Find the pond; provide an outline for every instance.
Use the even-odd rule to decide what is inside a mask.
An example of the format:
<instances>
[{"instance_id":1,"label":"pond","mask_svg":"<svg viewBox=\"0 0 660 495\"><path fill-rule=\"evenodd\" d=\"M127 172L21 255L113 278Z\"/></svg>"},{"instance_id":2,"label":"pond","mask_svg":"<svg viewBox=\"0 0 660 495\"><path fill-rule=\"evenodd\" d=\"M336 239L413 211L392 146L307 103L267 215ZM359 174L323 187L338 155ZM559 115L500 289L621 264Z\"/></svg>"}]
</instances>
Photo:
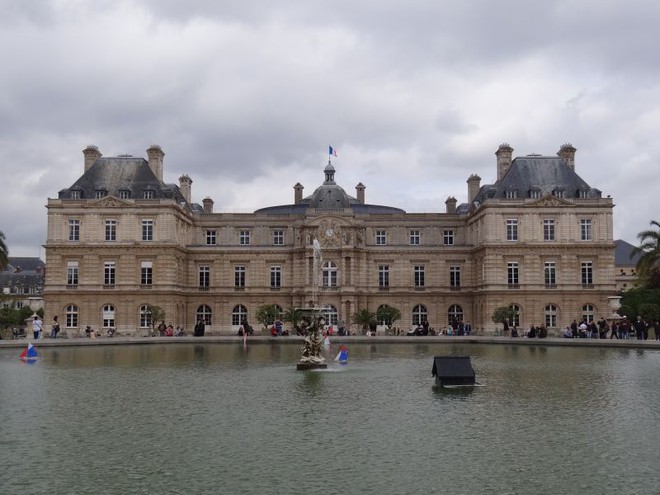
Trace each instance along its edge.
<instances>
[{"instance_id":1,"label":"pond","mask_svg":"<svg viewBox=\"0 0 660 495\"><path fill-rule=\"evenodd\" d=\"M2 420L0 485L3 493L47 494L216 494L302 494L353 493L404 494L433 493L552 494L657 493L660 408L660 351L649 350L466 344L349 344L349 363L343 367L331 361L327 372L296 372L300 346L276 344L183 343L142 345L42 348L36 364L21 363L18 349L0 349L0 409ZM436 387L431 372L434 355L470 355L481 388L448 390Z\"/></svg>"}]
</instances>

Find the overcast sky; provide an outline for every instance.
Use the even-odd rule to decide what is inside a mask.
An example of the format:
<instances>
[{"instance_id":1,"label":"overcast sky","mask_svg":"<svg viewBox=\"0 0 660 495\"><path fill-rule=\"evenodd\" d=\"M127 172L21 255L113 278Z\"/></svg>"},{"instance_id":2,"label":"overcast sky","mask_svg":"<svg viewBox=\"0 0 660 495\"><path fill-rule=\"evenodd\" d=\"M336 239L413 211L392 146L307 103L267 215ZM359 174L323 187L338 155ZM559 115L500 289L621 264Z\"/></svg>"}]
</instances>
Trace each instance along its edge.
<instances>
[{"instance_id":1,"label":"overcast sky","mask_svg":"<svg viewBox=\"0 0 660 495\"><path fill-rule=\"evenodd\" d=\"M359 181L366 185L366 201L416 211L443 211L448 195L467 201L467 177L476 172L484 185L496 181L495 152L502 142L510 143L516 157L532 153L555 155L564 142L576 146L576 172L591 186L614 198L614 237L637 244L636 234L658 219L660 132L660 2L648 0L551 0L541 1L445 0L272 0L254 3L242 0L0 0L0 162L3 185L0 196L0 230L5 233L10 256L43 256L47 221L46 201L74 183L83 172L83 148L94 143L106 157L125 154L144 157L150 144L160 144L165 152L164 179L175 184L184 172L193 179L192 200L199 203L209 195L215 202L215 211L248 211L267 206L293 203L295 183L303 184L306 197L322 182L330 144L338 150L335 180L352 196Z\"/></svg>"}]
</instances>

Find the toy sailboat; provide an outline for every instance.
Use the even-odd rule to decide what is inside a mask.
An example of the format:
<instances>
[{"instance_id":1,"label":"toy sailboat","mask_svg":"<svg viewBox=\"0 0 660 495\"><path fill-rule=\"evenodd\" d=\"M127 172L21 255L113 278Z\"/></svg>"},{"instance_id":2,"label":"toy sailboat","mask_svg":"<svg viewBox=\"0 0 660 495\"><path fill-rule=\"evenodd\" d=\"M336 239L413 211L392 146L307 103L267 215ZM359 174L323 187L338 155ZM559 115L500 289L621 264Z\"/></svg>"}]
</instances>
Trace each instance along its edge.
<instances>
[{"instance_id":1,"label":"toy sailboat","mask_svg":"<svg viewBox=\"0 0 660 495\"><path fill-rule=\"evenodd\" d=\"M37 353L36 348L30 343L27 348L23 350L19 357L21 360L26 361L32 361L36 360L38 356Z\"/></svg>"},{"instance_id":2,"label":"toy sailboat","mask_svg":"<svg viewBox=\"0 0 660 495\"><path fill-rule=\"evenodd\" d=\"M336 361L343 364L347 363L348 357L348 350L345 344L342 344L342 345L338 354L335 359L335 361Z\"/></svg>"}]
</instances>

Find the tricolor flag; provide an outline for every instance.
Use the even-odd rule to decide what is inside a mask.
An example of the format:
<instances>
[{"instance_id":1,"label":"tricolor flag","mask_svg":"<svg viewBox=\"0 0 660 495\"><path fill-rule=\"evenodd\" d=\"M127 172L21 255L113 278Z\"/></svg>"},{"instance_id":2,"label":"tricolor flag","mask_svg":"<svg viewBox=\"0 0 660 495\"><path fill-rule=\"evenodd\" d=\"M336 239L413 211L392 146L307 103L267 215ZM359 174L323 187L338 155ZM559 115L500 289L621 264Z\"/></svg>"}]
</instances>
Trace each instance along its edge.
<instances>
[{"instance_id":1,"label":"tricolor flag","mask_svg":"<svg viewBox=\"0 0 660 495\"><path fill-rule=\"evenodd\" d=\"M338 156L336 150L331 146L329 146L329 155L337 157Z\"/></svg>"},{"instance_id":2,"label":"tricolor flag","mask_svg":"<svg viewBox=\"0 0 660 495\"><path fill-rule=\"evenodd\" d=\"M26 361L31 361L36 360L38 356L36 350L31 343L29 343L27 348L23 350L23 351L19 356L21 360Z\"/></svg>"}]
</instances>

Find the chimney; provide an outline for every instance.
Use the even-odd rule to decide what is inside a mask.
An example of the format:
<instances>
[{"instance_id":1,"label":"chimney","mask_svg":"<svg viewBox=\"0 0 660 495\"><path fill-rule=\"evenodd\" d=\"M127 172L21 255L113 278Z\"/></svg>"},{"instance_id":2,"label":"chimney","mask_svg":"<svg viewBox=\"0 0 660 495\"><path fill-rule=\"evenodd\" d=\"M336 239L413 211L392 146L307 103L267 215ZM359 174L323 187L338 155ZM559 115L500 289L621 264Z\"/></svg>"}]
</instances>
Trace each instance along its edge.
<instances>
[{"instance_id":1,"label":"chimney","mask_svg":"<svg viewBox=\"0 0 660 495\"><path fill-rule=\"evenodd\" d=\"M468 203L471 204L475 199L479 191L480 187L480 182L481 178L476 174L472 174L467 180L468 188Z\"/></svg>"},{"instance_id":2,"label":"chimney","mask_svg":"<svg viewBox=\"0 0 660 495\"><path fill-rule=\"evenodd\" d=\"M496 153L497 161L497 181L500 181L506 174L511 164L513 148L507 143L502 143L499 147Z\"/></svg>"},{"instance_id":3,"label":"chimney","mask_svg":"<svg viewBox=\"0 0 660 495\"><path fill-rule=\"evenodd\" d=\"M191 201L191 185L193 181L188 175L184 174L179 178L180 190L183 196L188 203L192 202Z\"/></svg>"},{"instance_id":4,"label":"chimney","mask_svg":"<svg viewBox=\"0 0 660 495\"><path fill-rule=\"evenodd\" d=\"M294 204L296 204L297 205L301 203L302 199L303 191L304 187L300 183L296 183L294 186Z\"/></svg>"},{"instance_id":5,"label":"chimney","mask_svg":"<svg viewBox=\"0 0 660 495\"><path fill-rule=\"evenodd\" d=\"M89 145L83 150L84 158L84 172L87 172L91 167L98 159L102 157L102 155L98 149L98 147L94 145Z\"/></svg>"},{"instance_id":6,"label":"chimney","mask_svg":"<svg viewBox=\"0 0 660 495\"><path fill-rule=\"evenodd\" d=\"M213 213L213 209L214 201L209 197L207 197L203 199L203 210L205 214L209 214Z\"/></svg>"},{"instance_id":7,"label":"chimney","mask_svg":"<svg viewBox=\"0 0 660 495\"><path fill-rule=\"evenodd\" d=\"M365 192L366 186L364 186L361 182L357 184L355 190L356 188L357 199L360 204L365 204Z\"/></svg>"},{"instance_id":8,"label":"chimney","mask_svg":"<svg viewBox=\"0 0 660 495\"><path fill-rule=\"evenodd\" d=\"M557 154L560 158L564 160L569 167L574 170L575 168L575 158L576 148L569 143L564 143L560 148Z\"/></svg>"},{"instance_id":9,"label":"chimney","mask_svg":"<svg viewBox=\"0 0 660 495\"><path fill-rule=\"evenodd\" d=\"M445 202L446 208L446 213L449 214L455 214L456 212L456 206L457 202L456 198L449 196Z\"/></svg>"},{"instance_id":10,"label":"chimney","mask_svg":"<svg viewBox=\"0 0 660 495\"><path fill-rule=\"evenodd\" d=\"M149 167L159 181L163 181L163 161L164 153L159 145L151 145L147 150Z\"/></svg>"}]
</instances>

